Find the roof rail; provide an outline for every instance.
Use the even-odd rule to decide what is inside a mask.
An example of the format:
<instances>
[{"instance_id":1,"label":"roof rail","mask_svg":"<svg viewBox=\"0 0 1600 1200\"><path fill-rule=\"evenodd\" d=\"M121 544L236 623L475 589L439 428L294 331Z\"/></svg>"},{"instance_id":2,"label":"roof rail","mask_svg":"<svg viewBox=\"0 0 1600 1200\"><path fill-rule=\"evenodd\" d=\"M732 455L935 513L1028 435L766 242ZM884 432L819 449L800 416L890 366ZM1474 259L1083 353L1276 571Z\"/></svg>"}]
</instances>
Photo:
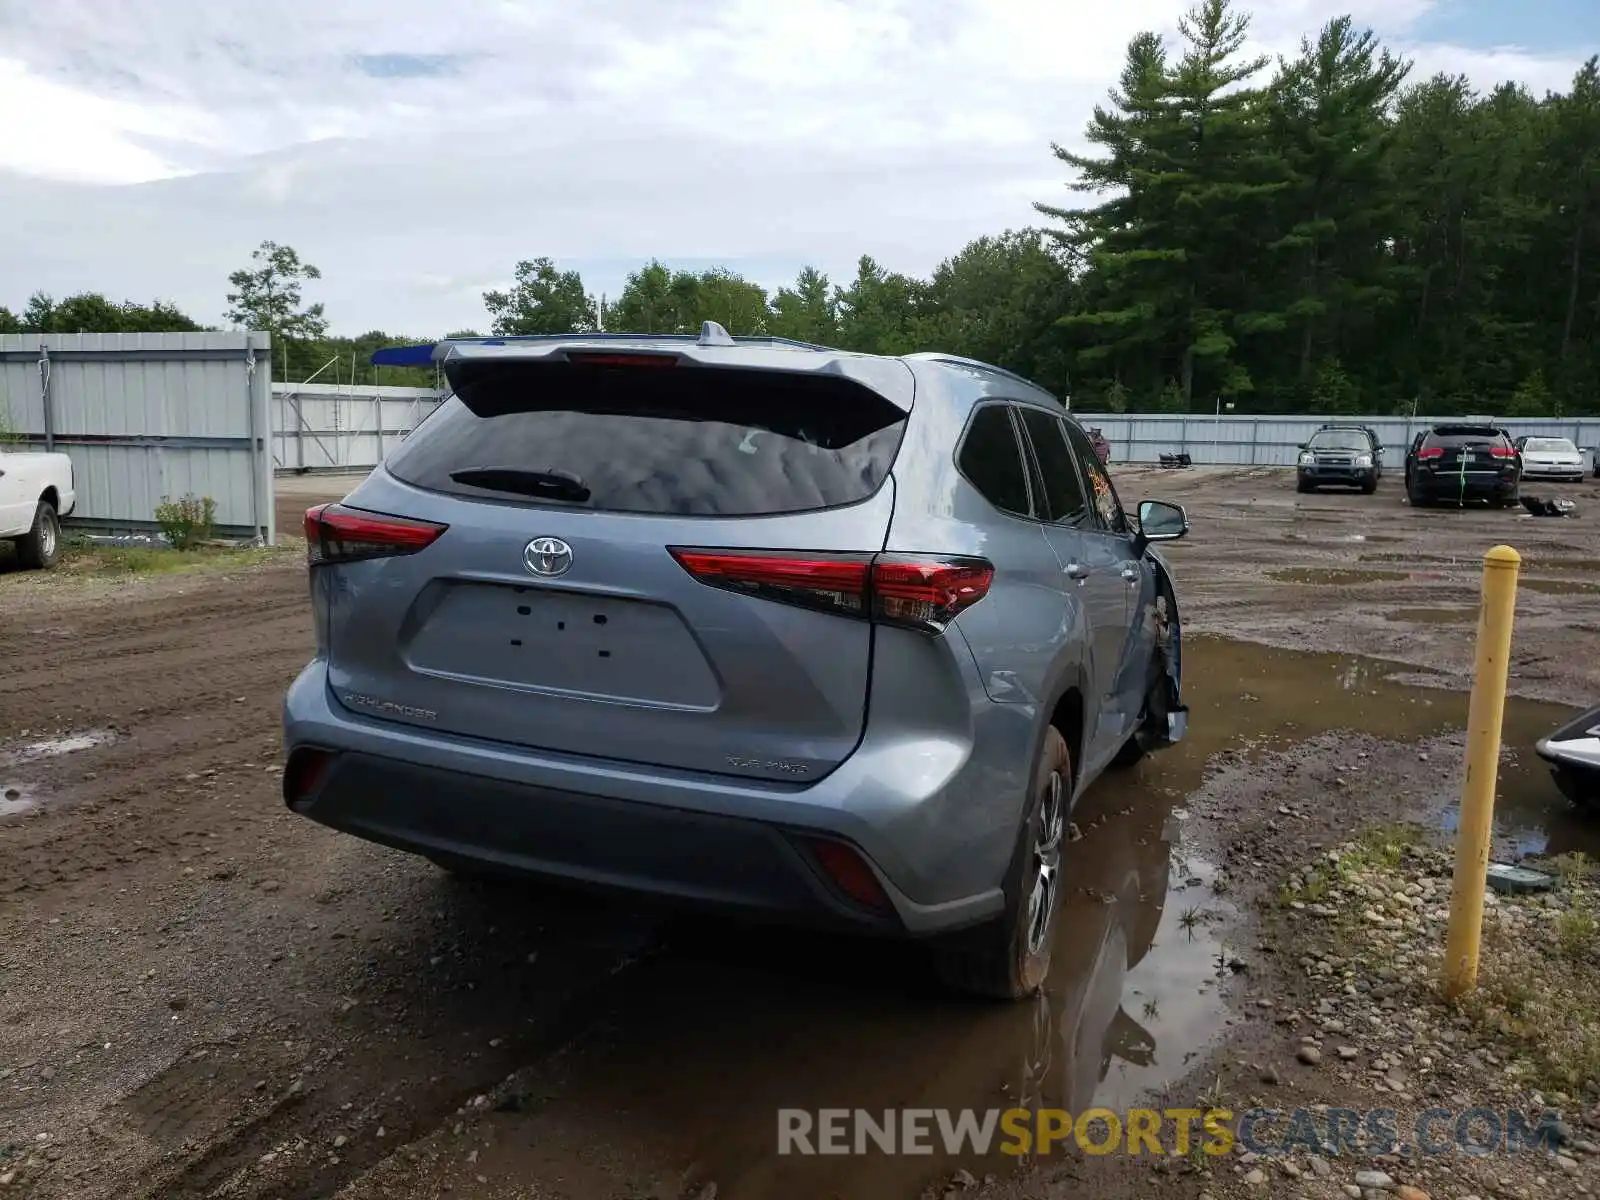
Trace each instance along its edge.
<instances>
[{"instance_id":1,"label":"roof rail","mask_svg":"<svg viewBox=\"0 0 1600 1200\"><path fill-rule=\"evenodd\" d=\"M960 365L1005 377L1023 384L1036 391L1049 392L1039 384L1017 373L984 361L937 351L925 351L904 355L906 359L916 361L939 362L951 365Z\"/></svg>"}]
</instances>

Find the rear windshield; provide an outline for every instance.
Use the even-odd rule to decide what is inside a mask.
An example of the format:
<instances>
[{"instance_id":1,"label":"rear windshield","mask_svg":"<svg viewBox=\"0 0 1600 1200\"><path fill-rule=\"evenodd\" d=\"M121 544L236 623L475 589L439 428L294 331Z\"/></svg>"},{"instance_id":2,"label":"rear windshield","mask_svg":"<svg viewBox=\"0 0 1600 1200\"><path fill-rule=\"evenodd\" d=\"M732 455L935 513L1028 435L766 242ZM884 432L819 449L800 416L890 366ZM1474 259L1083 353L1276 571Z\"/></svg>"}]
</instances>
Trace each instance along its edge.
<instances>
[{"instance_id":1,"label":"rear windshield","mask_svg":"<svg viewBox=\"0 0 1600 1200\"><path fill-rule=\"evenodd\" d=\"M422 488L481 499L666 515L751 516L811 511L856 503L874 495L889 473L905 429L905 414L879 395L846 379L767 372L679 367L640 368L501 363L475 370L454 395L387 458L386 469L399 479Z\"/></svg>"},{"instance_id":2,"label":"rear windshield","mask_svg":"<svg viewBox=\"0 0 1600 1200\"><path fill-rule=\"evenodd\" d=\"M1367 451L1371 449L1371 441L1364 432L1357 430L1332 430L1318 432L1311 437L1309 445L1316 449L1326 450Z\"/></svg>"},{"instance_id":3,"label":"rear windshield","mask_svg":"<svg viewBox=\"0 0 1600 1200\"><path fill-rule=\"evenodd\" d=\"M1551 438L1529 437L1524 444L1524 449L1528 451L1541 452L1574 453L1576 449L1574 443L1567 439L1561 438Z\"/></svg>"},{"instance_id":4,"label":"rear windshield","mask_svg":"<svg viewBox=\"0 0 1600 1200\"><path fill-rule=\"evenodd\" d=\"M1508 435L1502 430L1489 426L1441 426L1434 429L1425 440L1427 445L1449 447L1488 442L1509 442Z\"/></svg>"}]
</instances>

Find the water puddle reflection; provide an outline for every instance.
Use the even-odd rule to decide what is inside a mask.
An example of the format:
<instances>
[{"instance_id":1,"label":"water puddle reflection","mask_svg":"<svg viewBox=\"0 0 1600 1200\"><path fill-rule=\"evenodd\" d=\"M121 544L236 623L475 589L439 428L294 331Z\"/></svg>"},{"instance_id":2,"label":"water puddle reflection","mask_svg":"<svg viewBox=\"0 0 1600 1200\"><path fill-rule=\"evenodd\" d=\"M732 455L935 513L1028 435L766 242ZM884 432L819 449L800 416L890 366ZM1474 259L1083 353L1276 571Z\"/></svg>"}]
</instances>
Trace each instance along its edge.
<instances>
[{"instance_id":1,"label":"water puddle reflection","mask_svg":"<svg viewBox=\"0 0 1600 1200\"><path fill-rule=\"evenodd\" d=\"M22 815L34 810L38 804L31 786L15 783L0 782L0 818Z\"/></svg>"},{"instance_id":2,"label":"water puddle reflection","mask_svg":"<svg viewBox=\"0 0 1600 1200\"><path fill-rule=\"evenodd\" d=\"M964 1168L980 1177L1015 1170L1017 1159L998 1154L913 1156L777 1157L778 1110L864 1109L880 1120L885 1109L1125 1106L1177 1082L1224 1029L1233 907L1211 864L1196 856L1185 803L1218 753L1254 755L1337 729L1412 741L1464 727L1466 695L1396 682L1410 668L1342 655L1301 654L1212 638L1192 638L1184 646L1191 735L1181 746L1096 782L1074 815L1081 829L1047 987L1036 1000L1016 1005L968 1002L940 991L917 948L779 932L697 919L670 924L663 953L633 968L626 996L564 1064L560 1103L532 1112L501 1133L533 1151L570 1127L612 1129L617 1144L644 1148L655 1161L684 1164L734 1195L908 1197ZM1571 814L1531 752L1532 742L1567 718L1563 707L1515 700L1506 709L1506 741L1515 750L1503 772L1499 812L1502 834L1527 850L1595 840ZM1440 796L1450 796L1459 765L1440 763Z\"/></svg>"}]
</instances>

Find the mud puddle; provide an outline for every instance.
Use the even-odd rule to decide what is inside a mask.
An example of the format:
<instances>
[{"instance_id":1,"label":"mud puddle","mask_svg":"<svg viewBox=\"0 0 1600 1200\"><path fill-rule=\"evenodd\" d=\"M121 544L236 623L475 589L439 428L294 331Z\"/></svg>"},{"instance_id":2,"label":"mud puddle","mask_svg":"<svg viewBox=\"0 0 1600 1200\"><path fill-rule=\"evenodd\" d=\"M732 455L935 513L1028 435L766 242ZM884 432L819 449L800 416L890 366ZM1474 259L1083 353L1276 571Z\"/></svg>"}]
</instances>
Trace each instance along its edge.
<instances>
[{"instance_id":1,"label":"mud puddle","mask_svg":"<svg viewBox=\"0 0 1600 1200\"><path fill-rule=\"evenodd\" d=\"M1467 692L1418 685L1433 676L1412 666L1344 655L1298 653L1197 636L1186 641L1186 689L1191 696L1191 743L1167 758L1173 763L1212 741L1212 752L1229 748L1224 731L1230 727L1246 750L1284 745L1329 731L1352 731L1410 744L1465 729L1469 699ZM1534 748L1536 741L1572 718L1576 711L1567 706L1509 696L1503 720L1503 753L1496 806L1496 829L1503 845L1527 853L1557 853L1577 849L1600 855L1600 822L1580 820L1559 793ZM1444 828L1452 829L1461 765L1457 758L1446 757L1438 763L1439 787L1435 799ZM1213 670L1232 682L1233 702L1206 678ZM1476 610L1467 610L1468 620L1476 620Z\"/></svg>"},{"instance_id":2,"label":"mud puddle","mask_svg":"<svg viewBox=\"0 0 1600 1200\"><path fill-rule=\"evenodd\" d=\"M1569 594L1600 594L1600 584L1581 581L1563 580L1532 579L1524 577L1518 583L1519 588L1550 594L1564 595Z\"/></svg>"},{"instance_id":3,"label":"mud puddle","mask_svg":"<svg viewBox=\"0 0 1600 1200\"><path fill-rule=\"evenodd\" d=\"M0 818L10 817L23 815L34 810L37 805L37 799L31 787L27 785L6 783L0 780Z\"/></svg>"},{"instance_id":4,"label":"mud puddle","mask_svg":"<svg viewBox=\"0 0 1600 1200\"><path fill-rule=\"evenodd\" d=\"M1383 613L1385 619L1392 622L1433 625L1470 624L1478 619L1478 610L1473 608L1411 607L1388 610Z\"/></svg>"},{"instance_id":5,"label":"mud puddle","mask_svg":"<svg viewBox=\"0 0 1600 1200\"><path fill-rule=\"evenodd\" d=\"M117 736L112 730L94 729L21 742L8 749L0 749L0 767L13 767L55 758L108 744Z\"/></svg>"},{"instance_id":6,"label":"mud puddle","mask_svg":"<svg viewBox=\"0 0 1600 1200\"><path fill-rule=\"evenodd\" d=\"M1287 568L1268 572L1268 577L1274 580L1288 583L1323 586L1338 586L1402 580L1408 577L1404 572L1334 568Z\"/></svg>"},{"instance_id":7,"label":"mud puddle","mask_svg":"<svg viewBox=\"0 0 1600 1200\"><path fill-rule=\"evenodd\" d=\"M916 947L780 932L701 918L669 920L658 952L636 966L594 1028L555 1063L534 1070L510 1112L497 1113L475 1169L495 1178L558 1178L577 1194L618 1195L640 1186L708 1179L733 1195L910 1197L963 1167L978 1176L1009 1173L1018 1161L1002 1155L778 1157L778 1110L864 1109L880 1120L885 1109L1122 1106L1177 1082L1224 1029L1234 909L1211 864L1196 856L1185 803L1218 752L1254 754L1338 729L1412 742L1464 727L1467 696L1395 681L1409 667L1348 656L1304 654L1198 636L1184 646L1191 736L1179 747L1097 781L1073 815L1082 829L1047 986L1037 1000L1015 1005L967 1003L943 993ZM1512 757L1501 773L1500 833L1520 846L1596 839L1576 823L1531 752L1532 742L1567 718L1563 707L1513 699L1504 724ZM1450 795L1460 774L1457 762L1440 761L1441 797ZM583 1152L560 1150L580 1132L591 1140Z\"/></svg>"},{"instance_id":8,"label":"mud puddle","mask_svg":"<svg viewBox=\"0 0 1600 1200\"><path fill-rule=\"evenodd\" d=\"M0 750L0 770L38 764L70 754L108 744L117 737L113 731L96 729L19 742ZM41 801L39 785L0 778L0 820L25 816L39 808Z\"/></svg>"},{"instance_id":9,"label":"mud puddle","mask_svg":"<svg viewBox=\"0 0 1600 1200\"><path fill-rule=\"evenodd\" d=\"M1551 570L1577 572L1600 572L1600 559L1593 558L1532 559L1524 558L1523 570Z\"/></svg>"}]
</instances>

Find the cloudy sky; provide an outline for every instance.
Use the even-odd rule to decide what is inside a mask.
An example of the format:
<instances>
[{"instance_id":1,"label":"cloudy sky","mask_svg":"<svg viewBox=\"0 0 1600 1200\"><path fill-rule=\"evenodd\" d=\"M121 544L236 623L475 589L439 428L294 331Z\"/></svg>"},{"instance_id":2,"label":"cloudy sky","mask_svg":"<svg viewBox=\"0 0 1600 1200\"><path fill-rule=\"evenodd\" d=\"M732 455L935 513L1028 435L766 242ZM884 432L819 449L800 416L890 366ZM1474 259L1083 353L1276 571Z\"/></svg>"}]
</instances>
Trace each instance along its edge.
<instances>
[{"instance_id":1,"label":"cloudy sky","mask_svg":"<svg viewBox=\"0 0 1600 1200\"><path fill-rule=\"evenodd\" d=\"M547 255L582 271L591 290L615 295L626 273L653 255L692 269L720 261L772 287L809 261L844 279L864 251L893 268L921 274L973 236L1032 222L1031 201L1064 198L1050 141L1075 142L1138 29L1171 30L1184 0L610 0L589 7L551 0L169 0L0 0L0 303L18 311L33 290L171 299L201 320L221 322L227 276L264 237L291 244L325 273L307 294L324 302L336 333L377 328L426 335L485 324L480 293L506 281L517 258ZM1416 60L1416 73L1463 72L1481 85L1516 77L1537 91L1565 87L1582 59L1600 50L1598 0L1276 0L1258 5L1253 32L1262 50L1286 52L1329 16L1348 11Z\"/></svg>"}]
</instances>

